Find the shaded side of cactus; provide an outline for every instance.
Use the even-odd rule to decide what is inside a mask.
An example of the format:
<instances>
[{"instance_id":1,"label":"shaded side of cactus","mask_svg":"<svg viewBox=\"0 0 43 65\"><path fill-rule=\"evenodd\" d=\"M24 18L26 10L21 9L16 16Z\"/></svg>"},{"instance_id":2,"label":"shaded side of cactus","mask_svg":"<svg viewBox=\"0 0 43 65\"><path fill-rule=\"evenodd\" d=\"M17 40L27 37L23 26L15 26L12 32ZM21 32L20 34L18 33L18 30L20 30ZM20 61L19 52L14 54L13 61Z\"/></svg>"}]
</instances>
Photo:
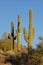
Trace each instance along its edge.
<instances>
[{"instance_id":1,"label":"shaded side of cactus","mask_svg":"<svg viewBox=\"0 0 43 65\"><path fill-rule=\"evenodd\" d=\"M15 50L14 45L14 40L16 40L16 35L14 38L14 24L15 23L11 22L11 35L7 36L11 39L11 50Z\"/></svg>"},{"instance_id":2,"label":"shaded side of cactus","mask_svg":"<svg viewBox=\"0 0 43 65\"><path fill-rule=\"evenodd\" d=\"M11 42L12 40L11 44L13 44L11 46L13 51L14 49L14 24L15 23L11 22Z\"/></svg>"},{"instance_id":3,"label":"shaded side of cactus","mask_svg":"<svg viewBox=\"0 0 43 65\"><path fill-rule=\"evenodd\" d=\"M32 43L34 38L34 29L32 23L32 10L30 8L29 15L29 27L28 34L25 27L23 31L24 31L24 37L25 39L28 44L28 48L33 48L32 47ZM30 49L28 49L28 50L29 50Z\"/></svg>"}]
</instances>

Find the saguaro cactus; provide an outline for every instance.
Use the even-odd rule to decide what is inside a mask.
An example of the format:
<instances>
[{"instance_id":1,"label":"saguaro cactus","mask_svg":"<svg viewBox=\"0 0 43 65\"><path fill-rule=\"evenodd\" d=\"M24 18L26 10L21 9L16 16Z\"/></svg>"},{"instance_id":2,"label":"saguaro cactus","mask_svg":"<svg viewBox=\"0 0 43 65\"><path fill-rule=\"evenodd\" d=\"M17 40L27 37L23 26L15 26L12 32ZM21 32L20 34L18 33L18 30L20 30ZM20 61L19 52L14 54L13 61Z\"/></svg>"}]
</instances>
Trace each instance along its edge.
<instances>
[{"instance_id":1,"label":"saguaro cactus","mask_svg":"<svg viewBox=\"0 0 43 65\"><path fill-rule=\"evenodd\" d=\"M11 50L15 50L14 45L14 40L16 39L16 35L14 38L14 24L15 23L11 22L11 35L10 35L7 37L11 39Z\"/></svg>"},{"instance_id":2,"label":"saguaro cactus","mask_svg":"<svg viewBox=\"0 0 43 65\"><path fill-rule=\"evenodd\" d=\"M16 30L17 36L17 50L20 51L21 47L21 27L20 16L18 16L18 29Z\"/></svg>"},{"instance_id":3,"label":"saguaro cactus","mask_svg":"<svg viewBox=\"0 0 43 65\"><path fill-rule=\"evenodd\" d=\"M32 48L32 44L34 36L34 29L32 23L32 10L30 8L29 15L29 30L27 35L26 28L24 28L23 32L24 30L24 37L26 41L28 44L28 48Z\"/></svg>"}]
</instances>

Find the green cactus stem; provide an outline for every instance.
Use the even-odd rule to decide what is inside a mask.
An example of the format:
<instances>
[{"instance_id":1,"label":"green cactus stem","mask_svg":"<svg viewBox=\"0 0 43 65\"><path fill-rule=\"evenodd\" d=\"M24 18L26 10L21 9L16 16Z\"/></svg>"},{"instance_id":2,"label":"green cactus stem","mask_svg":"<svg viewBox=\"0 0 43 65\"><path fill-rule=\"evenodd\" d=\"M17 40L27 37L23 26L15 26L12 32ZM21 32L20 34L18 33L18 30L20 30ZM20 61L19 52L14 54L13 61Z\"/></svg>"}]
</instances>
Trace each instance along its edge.
<instances>
[{"instance_id":1,"label":"green cactus stem","mask_svg":"<svg viewBox=\"0 0 43 65\"><path fill-rule=\"evenodd\" d=\"M14 40L16 40L16 35L14 38L14 24L15 23L11 22L11 35L8 36L9 39L11 39L11 49L12 51L15 50L14 45Z\"/></svg>"},{"instance_id":2,"label":"green cactus stem","mask_svg":"<svg viewBox=\"0 0 43 65\"><path fill-rule=\"evenodd\" d=\"M25 27L23 31L24 33L24 38L28 44L28 52L30 47L31 48L32 48L32 44L34 37L34 29L32 23L32 9L30 9L29 14L29 29L28 34Z\"/></svg>"},{"instance_id":3,"label":"green cactus stem","mask_svg":"<svg viewBox=\"0 0 43 65\"><path fill-rule=\"evenodd\" d=\"M21 47L21 25L20 16L18 16L18 27L16 31L17 35L17 50L20 51Z\"/></svg>"}]
</instances>

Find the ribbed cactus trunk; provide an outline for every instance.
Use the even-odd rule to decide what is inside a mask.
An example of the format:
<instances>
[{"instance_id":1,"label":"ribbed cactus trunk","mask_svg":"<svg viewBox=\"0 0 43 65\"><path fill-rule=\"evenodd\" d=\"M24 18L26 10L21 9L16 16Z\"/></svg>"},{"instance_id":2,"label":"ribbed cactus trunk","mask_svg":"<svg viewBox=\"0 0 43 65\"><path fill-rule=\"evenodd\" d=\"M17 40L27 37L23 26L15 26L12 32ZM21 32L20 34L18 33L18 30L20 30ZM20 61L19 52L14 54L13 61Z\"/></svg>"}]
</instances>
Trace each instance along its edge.
<instances>
[{"instance_id":1,"label":"ribbed cactus trunk","mask_svg":"<svg viewBox=\"0 0 43 65\"><path fill-rule=\"evenodd\" d=\"M17 50L20 51L21 47L21 25L20 16L18 16L18 24L17 35Z\"/></svg>"},{"instance_id":2,"label":"ribbed cactus trunk","mask_svg":"<svg viewBox=\"0 0 43 65\"><path fill-rule=\"evenodd\" d=\"M29 13L29 36L30 42L29 43L29 47L32 48L32 44L34 35L34 29L32 23L32 10L30 10Z\"/></svg>"},{"instance_id":3,"label":"ribbed cactus trunk","mask_svg":"<svg viewBox=\"0 0 43 65\"><path fill-rule=\"evenodd\" d=\"M26 41L28 44L28 53L29 51L29 47L31 49L32 48L32 44L34 37L34 29L32 23L32 10L30 8L29 15L29 28L28 35L25 28L24 29L24 37Z\"/></svg>"},{"instance_id":4,"label":"ribbed cactus trunk","mask_svg":"<svg viewBox=\"0 0 43 65\"><path fill-rule=\"evenodd\" d=\"M11 50L14 50L14 24L15 23L11 22Z\"/></svg>"}]
</instances>

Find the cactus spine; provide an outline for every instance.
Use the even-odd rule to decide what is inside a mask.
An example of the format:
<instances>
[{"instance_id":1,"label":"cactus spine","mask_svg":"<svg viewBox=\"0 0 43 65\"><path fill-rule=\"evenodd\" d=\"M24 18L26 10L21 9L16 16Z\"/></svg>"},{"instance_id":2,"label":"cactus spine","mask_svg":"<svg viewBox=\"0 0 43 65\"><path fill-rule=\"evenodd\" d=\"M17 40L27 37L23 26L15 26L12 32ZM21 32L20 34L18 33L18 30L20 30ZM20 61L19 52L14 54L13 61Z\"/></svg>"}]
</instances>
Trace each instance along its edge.
<instances>
[{"instance_id":1,"label":"cactus spine","mask_svg":"<svg viewBox=\"0 0 43 65\"><path fill-rule=\"evenodd\" d=\"M28 51L30 47L31 48L32 48L32 44L34 37L34 29L32 23L32 10L30 8L29 15L29 28L28 35L25 28L24 29L24 37L28 44Z\"/></svg>"},{"instance_id":2,"label":"cactus spine","mask_svg":"<svg viewBox=\"0 0 43 65\"><path fill-rule=\"evenodd\" d=\"M20 51L21 47L21 27L20 16L18 16L18 28L16 32L17 32L17 50Z\"/></svg>"},{"instance_id":3,"label":"cactus spine","mask_svg":"<svg viewBox=\"0 0 43 65\"><path fill-rule=\"evenodd\" d=\"M14 45L14 40L16 39L16 35L14 38L14 24L15 23L11 22L11 35L7 36L11 39L11 49L12 51L15 50Z\"/></svg>"}]
</instances>

